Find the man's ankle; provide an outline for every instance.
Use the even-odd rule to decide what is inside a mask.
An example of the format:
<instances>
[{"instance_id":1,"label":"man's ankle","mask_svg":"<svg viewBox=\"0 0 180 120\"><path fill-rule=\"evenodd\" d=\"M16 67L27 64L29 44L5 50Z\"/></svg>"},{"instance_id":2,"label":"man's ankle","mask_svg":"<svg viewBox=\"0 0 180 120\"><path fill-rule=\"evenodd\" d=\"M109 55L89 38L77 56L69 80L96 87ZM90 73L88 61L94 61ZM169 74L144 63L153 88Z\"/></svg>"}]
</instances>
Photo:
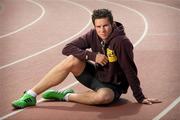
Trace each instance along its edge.
<instances>
[{"instance_id":1,"label":"man's ankle","mask_svg":"<svg viewBox=\"0 0 180 120\"><path fill-rule=\"evenodd\" d=\"M37 95L37 93L30 89L30 91L29 89L26 93L34 97L38 96Z\"/></svg>"},{"instance_id":2,"label":"man's ankle","mask_svg":"<svg viewBox=\"0 0 180 120\"><path fill-rule=\"evenodd\" d=\"M64 97L65 102L66 101L69 101L69 96L73 93L67 93Z\"/></svg>"}]
</instances>

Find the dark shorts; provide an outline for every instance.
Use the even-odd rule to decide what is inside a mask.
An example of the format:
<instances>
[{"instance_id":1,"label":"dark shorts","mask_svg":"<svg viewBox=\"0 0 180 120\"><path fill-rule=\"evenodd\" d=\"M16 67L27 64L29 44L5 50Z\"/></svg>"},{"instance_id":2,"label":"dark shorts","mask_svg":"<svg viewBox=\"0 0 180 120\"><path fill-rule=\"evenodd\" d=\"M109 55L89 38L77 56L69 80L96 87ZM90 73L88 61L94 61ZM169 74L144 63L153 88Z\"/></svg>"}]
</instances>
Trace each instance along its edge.
<instances>
[{"instance_id":1,"label":"dark shorts","mask_svg":"<svg viewBox=\"0 0 180 120\"><path fill-rule=\"evenodd\" d=\"M111 88L109 89L113 90L114 94L115 98L114 96L114 101L117 101L121 95L122 93L122 91L120 85L115 85L110 83L106 83L99 81L98 76L97 78L96 73L95 67L94 65L88 62L86 62L86 66L84 70L80 76L79 76L75 78L82 84L88 88L92 90L96 91L101 88Z\"/></svg>"}]
</instances>

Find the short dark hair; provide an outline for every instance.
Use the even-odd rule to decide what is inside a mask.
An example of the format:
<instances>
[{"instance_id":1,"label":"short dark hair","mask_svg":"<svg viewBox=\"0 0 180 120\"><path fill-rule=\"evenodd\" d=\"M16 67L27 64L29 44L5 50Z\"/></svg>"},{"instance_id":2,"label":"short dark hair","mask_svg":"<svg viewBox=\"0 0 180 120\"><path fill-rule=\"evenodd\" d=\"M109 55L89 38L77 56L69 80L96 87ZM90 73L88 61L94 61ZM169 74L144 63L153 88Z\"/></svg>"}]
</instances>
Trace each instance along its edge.
<instances>
[{"instance_id":1,"label":"short dark hair","mask_svg":"<svg viewBox=\"0 0 180 120\"><path fill-rule=\"evenodd\" d=\"M95 19L108 18L111 24L113 24L113 17L111 11L107 9L95 9L97 10L93 10L92 19L93 24L95 25Z\"/></svg>"}]
</instances>

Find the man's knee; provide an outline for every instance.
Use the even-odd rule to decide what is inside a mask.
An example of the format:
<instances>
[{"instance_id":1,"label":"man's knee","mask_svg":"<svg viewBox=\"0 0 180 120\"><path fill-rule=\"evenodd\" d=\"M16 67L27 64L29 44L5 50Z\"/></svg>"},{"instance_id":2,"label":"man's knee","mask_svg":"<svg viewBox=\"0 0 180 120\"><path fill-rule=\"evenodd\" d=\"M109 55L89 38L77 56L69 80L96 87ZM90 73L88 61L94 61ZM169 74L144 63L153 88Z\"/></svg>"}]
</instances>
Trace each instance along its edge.
<instances>
[{"instance_id":1,"label":"man's knee","mask_svg":"<svg viewBox=\"0 0 180 120\"><path fill-rule=\"evenodd\" d=\"M114 98L114 93L111 89L107 88L101 88L103 89L99 89L97 92L97 97L96 95L94 100L96 101L94 101L96 105L97 104L108 104L112 102Z\"/></svg>"},{"instance_id":2,"label":"man's knee","mask_svg":"<svg viewBox=\"0 0 180 120\"><path fill-rule=\"evenodd\" d=\"M65 60L68 65L70 72L71 72L76 76L77 76L83 71L85 66L85 62L84 62L80 60L76 57L72 55L69 55Z\"/></svg>"}]
</instances>

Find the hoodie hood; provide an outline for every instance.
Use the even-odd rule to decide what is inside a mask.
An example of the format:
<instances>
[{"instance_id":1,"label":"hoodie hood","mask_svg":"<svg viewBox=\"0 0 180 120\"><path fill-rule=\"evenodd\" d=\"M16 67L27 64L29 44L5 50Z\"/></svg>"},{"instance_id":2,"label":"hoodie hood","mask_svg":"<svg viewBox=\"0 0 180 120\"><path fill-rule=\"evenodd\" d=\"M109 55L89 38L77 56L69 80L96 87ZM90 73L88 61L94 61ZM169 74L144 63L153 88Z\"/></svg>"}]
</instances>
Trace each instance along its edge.
<instances>
[{"instance_id":1,"label":"hoodie hood","mask_svg":"<svg viewBox=\"0 0 180 120\"><path fill-rule=\"evenodd\" d=\"M115 37L120 35L124 36L125 34L124 27L121 23L114 21L113 26L112 25L113 29L112 32L109 38L110 39L114 38Z\"/></svg>"}]
</instances>

